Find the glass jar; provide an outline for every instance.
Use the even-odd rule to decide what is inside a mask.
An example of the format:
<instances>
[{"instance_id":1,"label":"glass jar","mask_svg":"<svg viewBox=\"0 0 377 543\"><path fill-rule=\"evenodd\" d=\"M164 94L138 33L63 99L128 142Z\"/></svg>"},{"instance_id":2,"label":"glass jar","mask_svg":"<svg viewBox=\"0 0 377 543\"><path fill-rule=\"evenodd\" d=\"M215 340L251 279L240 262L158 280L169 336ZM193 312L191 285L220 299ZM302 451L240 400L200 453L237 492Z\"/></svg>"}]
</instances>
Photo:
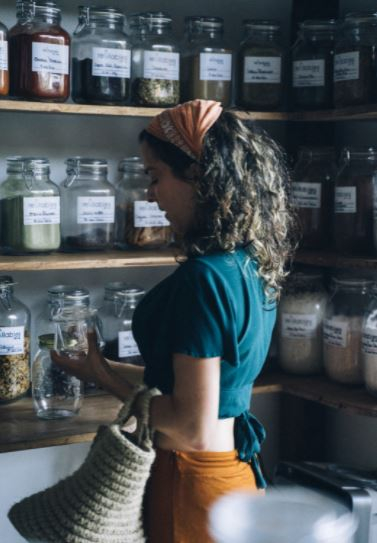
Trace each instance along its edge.
<instances>
[{"instance_id":1,"label":"glass jar","mask_svg":"<svg viewBox=\"0 0 377 543\"><path fill-rule=\"evenodd\" d=\"M147 12L133 15L131 24L133 29L132 54L132 101L134 105L158 107L165 107L177 105L180 99L179 90L179 75L180 55L179 46L172 33L172 18L164 12Z\"/></svg>"},{"instance_id":2,"label":"glass jar","mask_svg":"<svg viewBox=\"0 0 377 543\"><path fill-rule=\"evenodd\" d=\"M8 95L9 91L9 78L8 55L8 32L7 28L4 24L0 22L0 96L4 96Z\"/></svg>"},{"instance_id":3,"label":"glass jar","mask_svg":"<svg viewBox=\"0 0 377 543\"><path fill-rule=\"evenodd\" d=\"M50 169L48 160L43 158L27 157L9 157L7 161L7 178L0 186L0 199L1 243L3 252L10 254L18 254L50 252L58 249L60 245L60 195L58 186L51 181L49 175Z\"/></svg>"},{"instance_id":4,"label":"glass jar","mask_svg":"<svg viewBox=\"0 0 377 543\"><path fill-rule=\"evenodd\" d=\"M197 99L214 100L221 102L224 107L230 106L231 101L232 79L232 50L224 39L224 20L219 17L208 17L194 16L186 19L185 23L187 32L187 37L184 47L182 58L182 72L181 89L182 101Z\"/></svg>"},{"instance_id":5,"label":"glass jar","mask_svg":"<svg viewBox=\"0 0 377 543\"><path fill-rule=\"evenodd\" d=\"M283 97L283 83L282 79L283 69L283 47L281 43L281 29L280 24L272 20L257 20L247 19L243 21L244 37L238 52L238 92L237 105L247 109L262 110L276 110L282 105Z\"/></svg>"},{"instance_id":6,"label":"glass jar","mask_svg":"<svg viewBox=\"0 0 377 543\"><path fill-rule=\"evenodd\" d=\"M159 209L156 202L147 202L147 191L150 184L150 179L145 173L143 163L139 157L130 157L122 160L119 165L119 170L121 177L116 188L116 244L118 248L132 248L153 249L166 247L170 244L172 235L169 221L165 218L165 213Z\"/></svg>"},{"instance_id":7,"label":"glass jar","mask_svg":"<svg viewBox=\"0 0 377 543\"><path fill-rule=\"evenodd\" d=\"M98 321L97 312L84 304L74 304L64 303L62 307L53 315L53 320L55 324L54 349L59 353L72 357L78 357L88 352L88 333L92 331L96 332L99 349L103 349L104 343L98 325Z\"/></svg>"},{"instance_id":8,"label":"glass jar","mask_svg":"<svg viewBox=\"0 0 377 543\"><path fill-rule=\"evenodd\" d=\"M70 55L70 35L60 26L61 16L61 11L54 2L44 2L39 0L23 3L17 11L18 23L9 32L10 95L17 98L42 101L63 102L68 99L70 92L69 61Z\"/></svg>"},{"instance_id":9,"label":"glass jar","mask_svg":"<svg viewBox=\"0 0 377 543\"><path fill-rule=\"evenodd\" d=\"M0 403L4 403L13 401L23 396L28 392L30 385L30 313L27 307L14 296L13 289L15 284L10 276L0 276Z\"/></svg>"},{"instance_id":10,"label":"glass jar","mask_svg":"<svg viewBox=\"0 0 377 543\"><path fill-rule=\"evenodd\" d=\"M90 7L88 20L86 26L72 38L72 100L79 103L110 105L124 105L129 100L131 53L127 37L124 31L124 13L111 8L100 8Z\"/></svg>"},{"instance_id":11,"label":"glass jar","mask_svg":"<svg viewBox=\"0 0 377 543\"><path fill-rule=\"evenodd\" d=\"M340 167L335 180L335 190L334 221L333 232L335 249L341 253L353 255L362 254L367 255L373 253L373 200L374 194L373 189L377 173L377 148L348 147L343 149L340 160Z\"/></svg>"},{"instance_id":12,"label":"glass jar","mask_svg":"<svg viewBox=\"0 0 377 543\"><path fill-rule=\"evenodd\" d=\"M349 14L340 25L337 34L335 45L334 68L334 105L338 108L349 106L365 104L372 102L376 94L374 89L376 81L374 62L377 33L377 17L359 14Z\"/></svg>"},{"instance_id":13,"label":"glass jar","mask_svg":"<svg viewBox=\"0 0 377 543\"><path fill-rule=\"evenodd\" d=\"M134 311L140 299L144 296L145 292L142 288L128 285L122 282L112 282L105 286L104 305L98 310L98 316L102 337L105 343L103 355L110 360L125 362L138 365L143 365L142 358L132 333L132 319Z\"/></svg>"},{"instance_id":14,"label":"glass jar","mask_svg":"<svg viewBox=\"0 0 377 543\"><path fill-rule=\"evenodd\" d=\"M282 369L289 373L304 375L319 373L323 369L322 350L322 327L328 300L328 296L323 284L323 278L321 273L317 271L299 271L294 273L289 277L278 308L278 362Z\"/></svg>"},{"instance_id":15,"label":"glass jar","mask_svg":"<svg viewBox=\"0 0 377 543\"><path fill-rule=\"evenodd\" d=\"M87 24L89 18L89 14L90 6L86 6L80 5L78 7L78 23L72 34L74 36L76 36L80 34Z\"/></svg>"},{"instance_id":16,"label":"glass jar","mask_svg":"<svg viewBox=\"0 0 377 543\"><path fill-rule=\"evenodd\" d=\"M66 160L67 177L61 186L62 232L62 251L85 251L110 249L113 245L115 212L115 189L107 179L108 166L106 160L77 157L73 157Z\"/></svg>"},{"instance_id":17,"label":"glass jar","mask_svg":"<svg viewBox=\"0 0 377 543\"><path fill-rule=\"evenodd\" d=\"M332 215L334 192L334 182L336 173L335 150L330 148L312 147L301 147L299 151L298 160L293 173L292 192L293 201L296 208L297 217L301 235L300 244L301 248L316 249L322 249L328 246Z\"/></svg>"},{"instance_id":18,"label":"glass jar","mask_svg":"<svg viewBox=\"0 0 377 543\"><path fill-rule=\"evenodd\" d=\"M43 419L60 419L74 416L79 413L80 408L82 404L82 384L79 379L71 375L69 375L52 361L50 354L51 349L54 349L54 334L45 334L38 337L39 347L32 364L32 388L33 406L37 416Z\"/></svg>"},{"instance_id":19,"label":"glass jar","mask_svg":"<svg viewBox=\"0 0 377 543\"><path fill-rule=\"evenodd\" d=\"M329 303L327 307L323 330L324 344L324 367L328 376L335 381L346 384L359 384L363 382L361 363L361 340L363 316L370 299L370 288L373 282L365 279L340 277L332 279L332 291Z\"/></svg>"},{"instance_id":20,"label":"glass jar","mask_svg":"<svg viewBox=\"0 0 377 543\"><path fill-rule=\"evenodd\" d=\"M334 20L307 20L300 24L298 38L292 49L292 92L291 99L293 108L307 110L328 109L333 106L333 64L335 31L336 25Z\"/></svg>"},{"instance_id":21,"label":"glass jar","mask_svg":"<svg viewBox=\"0 0 377 543\"><path fill-rule=\"evenodd\" d=\"M366 309L363 320L362 331L362 338L361 363L363 377L366 388L372 395L377 396L377 286L375 283L371 288L371 299Z\"/></svg>"}]
</instances>

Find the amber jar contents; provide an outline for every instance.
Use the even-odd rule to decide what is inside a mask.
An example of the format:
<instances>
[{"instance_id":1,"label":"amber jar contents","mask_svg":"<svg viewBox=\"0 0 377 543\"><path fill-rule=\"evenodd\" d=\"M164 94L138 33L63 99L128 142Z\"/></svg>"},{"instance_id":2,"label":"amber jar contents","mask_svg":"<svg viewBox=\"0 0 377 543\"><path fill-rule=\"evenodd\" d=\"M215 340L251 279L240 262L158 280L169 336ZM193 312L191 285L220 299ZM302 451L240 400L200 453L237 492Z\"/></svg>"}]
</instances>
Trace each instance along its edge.
<instances>
[{"instance_id":1,"label":"amber jar contents","mask_svg":"<svg viewBox=\"0 0 377 543\"><path fill-rule=\"evenodd\" d=\"M6 96L9 91L9 82L8 59L8 39L7 34L8 34L6 26L0 22L0 96Z\"/></svg>"},{"instance_id":2,"label":"amber jar contents","mask_svg":"<svg viewBox=\"0 0 377 543\"><path fill-rule=\"evenodd\" d=\"M70 91L69 76L69 59L70 39L69 35L60 25L61 14L60 9L53 7L53 3L32 2L30 9L29 16L18 23L9 31L10 84L10 93L12 97L34 100L58 102L62 102L68 99Z\"/></svg>"}]
</instances>

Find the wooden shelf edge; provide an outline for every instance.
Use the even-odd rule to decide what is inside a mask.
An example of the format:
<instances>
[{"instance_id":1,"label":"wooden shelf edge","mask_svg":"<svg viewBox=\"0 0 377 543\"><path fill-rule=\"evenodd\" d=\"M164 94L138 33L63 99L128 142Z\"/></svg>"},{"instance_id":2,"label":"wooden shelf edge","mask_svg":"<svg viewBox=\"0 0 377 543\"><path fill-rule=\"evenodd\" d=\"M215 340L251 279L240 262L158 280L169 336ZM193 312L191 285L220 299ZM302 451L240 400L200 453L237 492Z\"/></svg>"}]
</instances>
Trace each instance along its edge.
<instances>
[{"instance_id":1,"label":"wooden shelf edge","mask_svg":"<svg viewBox=\"0 0 377 543\"><path fill-rule=\"evenodd\" d=\"M356 257L338 255L331 252L323 251L308 251L298 250L294 257L294 261L297 263L323 267L345 268L362 269L360 268L377 269L377 257L369 257L371 256L362 257L354 256Z\"/></svg>"}]
</instances>

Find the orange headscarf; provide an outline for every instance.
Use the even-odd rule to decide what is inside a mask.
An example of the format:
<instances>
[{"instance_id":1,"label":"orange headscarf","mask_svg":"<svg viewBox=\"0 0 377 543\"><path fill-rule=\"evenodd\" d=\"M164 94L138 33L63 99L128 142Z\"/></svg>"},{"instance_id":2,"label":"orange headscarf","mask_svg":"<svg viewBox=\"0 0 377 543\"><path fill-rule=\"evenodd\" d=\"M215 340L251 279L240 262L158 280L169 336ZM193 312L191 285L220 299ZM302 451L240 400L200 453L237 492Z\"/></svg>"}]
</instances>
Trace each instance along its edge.
<instances>
[{"instance_id":1,"label":"orange headscarf","mask_svg":"<svg viewBox=\"0 0 377 543\"><path fill-rule=\"evenodd\" d=\"M207 132L217 120L222 113L223 109L220 103L215 101L197 99L179 105L175 107L164 110L161 114L157 115L146 128L147 132L160 139L171 143L179 148L193 159L198 160L201 154L204 137Z\"/></svg>"}]
</instances>

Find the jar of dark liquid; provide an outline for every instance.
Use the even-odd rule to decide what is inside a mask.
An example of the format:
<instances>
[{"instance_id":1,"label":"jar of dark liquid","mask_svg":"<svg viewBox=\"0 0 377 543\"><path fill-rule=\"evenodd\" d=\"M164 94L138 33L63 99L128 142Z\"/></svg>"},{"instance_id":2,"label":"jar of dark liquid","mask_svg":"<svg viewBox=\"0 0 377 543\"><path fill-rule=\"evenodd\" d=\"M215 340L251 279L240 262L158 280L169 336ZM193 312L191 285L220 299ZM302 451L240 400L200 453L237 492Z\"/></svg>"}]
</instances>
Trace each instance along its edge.
<instances>
[{"instance_id":1,"label":"jar of dark liquid","mask_svg":"<svg viewBox=\"0 0 377 543\"><path fill-rule=\"evenodd\" d=\"M60 26L61 12L54 2L47 2L37 1L20 4L17 11L18 22L9 32L10 95L17 98L45 101L62 102L68 99L70 91L69 64L70 50L70 38L68 33Z\"/></svg>"}]
</instances>

